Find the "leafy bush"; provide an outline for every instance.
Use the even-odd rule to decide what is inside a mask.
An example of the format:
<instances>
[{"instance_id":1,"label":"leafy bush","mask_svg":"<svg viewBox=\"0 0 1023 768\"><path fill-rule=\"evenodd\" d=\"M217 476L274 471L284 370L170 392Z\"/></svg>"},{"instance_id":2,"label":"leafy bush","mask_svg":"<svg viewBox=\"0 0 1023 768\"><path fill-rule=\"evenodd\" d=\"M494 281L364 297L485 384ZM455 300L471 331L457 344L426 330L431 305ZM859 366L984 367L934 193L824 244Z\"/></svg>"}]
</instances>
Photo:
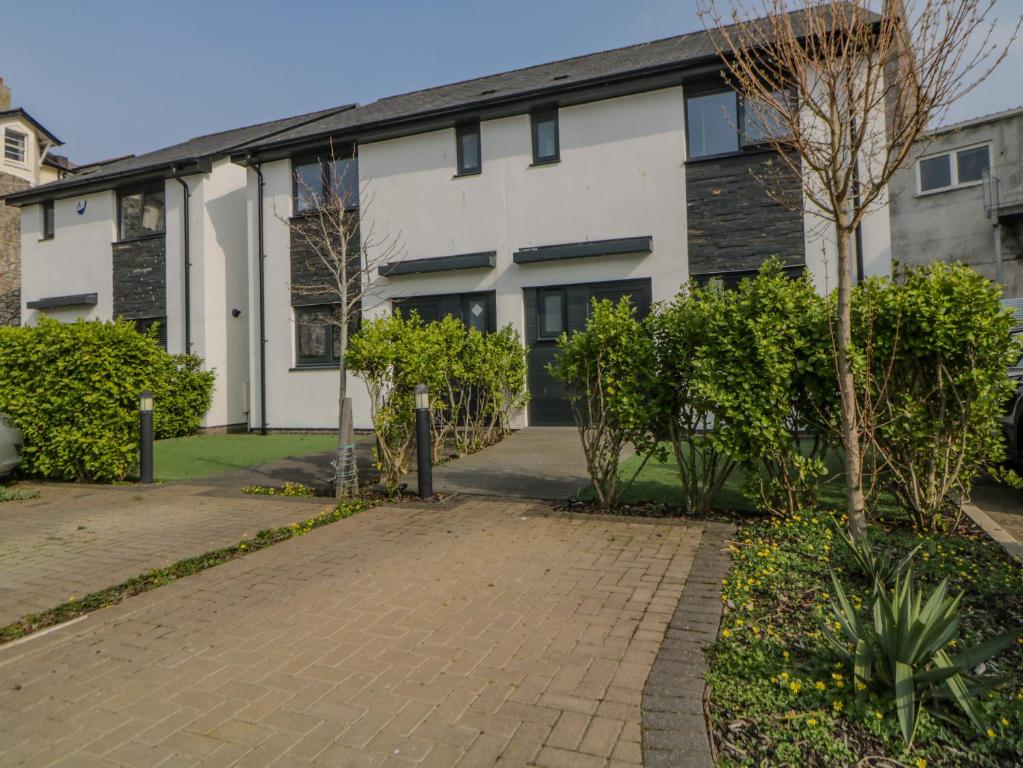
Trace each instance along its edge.
<instances>
[{"instance_id":1,"label":"leafy bush","mask_svg":"<svg viewBox=\"0 0 1023 768\"><path fill-rule=\"evenodd\" d=\"M272 486L250 485L242 488L242 492L246 494L253 495L280 496L285 497L312 497L316 495L316 490L299 482L286 481L282 487Z\"/></svg>"},{"instance_id":2,"label":"leafy bush","mask_svg":"<svg viewBox=\"0 0 1023 768\"><path fill-rule=\"evenodd\" d=\"M747 470L747 493L758 500L771 512L782 513L813 507L825 468L823 458L835 403L836 388L827 302L817 295L807 276L788 278L775 259L763 265L757 277L743 280L735 290L694 290L693 298L700 321L694 326L699 336L693 367L693 389L713 415L716 445ZM801 445L800 436L807 433L814 439L808 449Z\"/></svg>"},{"instance_id":3,"label":"leafy bush","mask_svg":"<svg viewBox=\"0 0 1023 768\"><path fill-rule=\"evenodd\" d=\"M364 380L368 389L377 441L375 451L382 484L393 493L410 467L415 449L414 386L424 382L431 392L431 419L433 462L441 461L452 446L460 454L476 451L503 438L509 433L511 416L526 404L525 371L525 351L516 332L510 326L492 334L482 334L449 315L439 322L423 323L415 311L406 317L400 313L368 321L351 339L346 360L350 370Z\"/></svg>"},{"instance_id":4,"label":"leafy bush","mask_svg":"<svg viewBox=\"0 0 1023 768\"><path fill-rule=\"evenodd\" d=\"M710 511L718 495L737 464L734 459L725 453L713 429L712 403L702 395L697 385L697 358L707 339L707 303L697 299L701 292L684 291L673 301L657 308L648 320L654 343L655 372L649 392L652 400L649 428L654 435L667 441L675 458L683 496L683 506L689 513L700 514Z\"/></svg>"},{"instance_id":5,"label":"leafy bush","mask_svg":"<svg viewBox=\"0 0 1023 768\"><path fill-rule=\"evenodd\" d=\"M835 620L845 638L832 635L833 648L853 667L858 707L863 710L868 687L875 684L885 696L893 696L902 736L908 746L912 748L922 707L932 698L950 698L956 702L979 733L986 727L975 701L979 695L1005 682L1002 677L975 681L968 676L969 671L1009 647L1022 632L1018 629L964 649L951 658L946 651L949 643L957 640L962 596L949 597L947 579L942 581L926 600L914 583L912 568L896 575L890 595L887 586L875 590L872 606L873 623L862 622L836 575L832 572L832 581L836 596L832 604ZM948 690L946 696L936 689L942 685Z\"/></svg>"},{"instance_id":6,"label":"leafy bush","mask_svg":"<svg viewBox=\"0 0 1023 768\"><path fill-rule=\"evenodd\" d=\"M1000 429L1000 418L1013 386L1005 372L1020 356L1019 344L1011 339L1012 313L999 306L1000 288L965 266L939 263L905 272L902 280L870 279L857 289L853 301L855 364L867 437L878 462L881 481L920 526L934 530L954 523L978 473L1004 457L1004 444Z\"/></svg>"},{"instance_id":7,"label":"leafy bush","mask_svg":"<svg viewBox=\"0 0 1023 768\"><path fill-rule=\"evenodd\" d=\"M563 333L559 341L559 352L549 367L550 374L565 384L598 503L604 509L613 508L634 477L623 482L619 475L621 452L630 443L640 452L648 454L653 444L648 428L652 406L648 391L654 377L654 358L653 343L647 331L635 316L635 310L626 296L616 304L608 300L593 302L587 327L569 336ZM635 474L642 470L642 462Z\"/></svg>"},{"instance_id":8,"label":"leafy bush","mask_svg":"<svg viewBox=\"0 0 1023 768\"><path fill-rule=\"evenodd\" d=\"M21 472L54 479L105 482L122 480L136 468L138 444L138 401L141 390L150 389L157 397L155 421L158 435L163 436L194 430L207 409L212 392L214 373L198 370L201 364L196 358L170 356L157 343L153 334L139 334L132 323L122 321L107 323L81 321L66 324L44 318L36 326L0 328L0 411L7 413L25 437Z\"/></svg>"}]
</instances>

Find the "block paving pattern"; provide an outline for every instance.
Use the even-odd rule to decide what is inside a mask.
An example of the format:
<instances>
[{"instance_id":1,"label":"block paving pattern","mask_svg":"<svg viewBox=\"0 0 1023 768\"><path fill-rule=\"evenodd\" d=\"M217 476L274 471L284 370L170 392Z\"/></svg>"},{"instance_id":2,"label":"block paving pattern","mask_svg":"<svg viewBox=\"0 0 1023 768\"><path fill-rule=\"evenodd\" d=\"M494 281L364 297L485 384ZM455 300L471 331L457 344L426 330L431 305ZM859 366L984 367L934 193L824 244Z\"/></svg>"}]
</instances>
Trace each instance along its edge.
<instances>
[{"instance_id":1,"label":"block paving pattern","mask_svg":"<svg viewBox=\"0 0 1023 768\"><path fill-rule=\"evenodd\" d=\"M619 768L642 764L641 706L643 688L680 598L704 532L704 524L561 515L535 503L467 498L448 507L381 507L140 596L46 635L0 648L0 766L405 766L603 766Z\"/></svg>"},{"instance_id":2,"label":"block paving pattern","mask_svg":"<svg viewBox=\"0 0 1023 768\"><path fill-rule=\"evenodd\" d=\"M32 613L52 608L68 599L110 587L145 571L235 543L261 529L303 520L331 507L324 499L276 499L264 497L218 498L208 495L206 487L172 484L145 489L50 484L18 486L23 490L39 490L40 498L0 504L0 626Z\"/></svg>"}]
</instances>

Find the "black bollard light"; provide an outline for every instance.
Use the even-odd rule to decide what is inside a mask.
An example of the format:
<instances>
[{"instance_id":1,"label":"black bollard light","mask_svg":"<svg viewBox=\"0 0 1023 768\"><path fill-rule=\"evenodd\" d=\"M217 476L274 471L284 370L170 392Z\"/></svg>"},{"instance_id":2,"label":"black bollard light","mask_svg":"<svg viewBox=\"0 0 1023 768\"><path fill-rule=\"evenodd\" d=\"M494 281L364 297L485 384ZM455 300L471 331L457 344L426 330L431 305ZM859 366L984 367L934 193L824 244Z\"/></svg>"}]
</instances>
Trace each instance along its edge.
<instances>
[{"instance_id":1,"label":"black bollard light","mask_svg":"<svg viewBox=\"0 0 1023 768\"><path fill-rule=\"evenodd\" d=\"M152 392L146 390L140 394L140 443L139 447L140 461L140 482L144 484L153 484L153 418L154 398Z\"/></svg>"},{"instance_id":2,"label":"black bollard light","mask_svg":"<svg viewBox=\"0 0 1023 768\"><path fill-rule=\"evenodd\" d=\"M430 405L428 388L422 383L415 385L414 393L416 414L417 446L417 467L419 494L421 498L433 498L430 417Z\"/></svg>"}]
</instances>

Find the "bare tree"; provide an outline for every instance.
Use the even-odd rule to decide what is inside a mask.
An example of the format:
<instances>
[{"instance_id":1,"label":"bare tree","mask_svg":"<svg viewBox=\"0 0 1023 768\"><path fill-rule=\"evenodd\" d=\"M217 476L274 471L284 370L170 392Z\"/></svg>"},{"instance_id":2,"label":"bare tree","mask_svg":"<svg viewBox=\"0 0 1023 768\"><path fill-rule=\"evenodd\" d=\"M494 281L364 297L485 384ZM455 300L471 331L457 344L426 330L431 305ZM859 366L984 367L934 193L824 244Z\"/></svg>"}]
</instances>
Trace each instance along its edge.
<instances>
[{"instance_id":1,"label":"bare tree","mask_svg":"<svg viewBox=\"0 0 1023 768\"><path fill-rule=\"evenodd\" d=\"M355 152L338 154L332 140L329 153L321 158L318 173L307 175L296 173L294 177L298 211L291 217L276 214L292 232L292 292L306 301L331 308L304 324L306 331L331 328L332 355L337 357L339 384L338 411L338 443L332 482L337 498L358 493L358 482L351 433L351 414L346 412L347 388L346 356L351 330L359 322L366 299L379 295L378 269L382 264L400 261L405 255L400 233L392 235L377 232L370 212L373 206L371 182L364 179L360 182Z\"/></svg>"},{"instance_id":2,"label":"bare tree","mask_svg":"<svg viewBox=\"0 0 1023 768\"><path fill-rule=\"evenodd\" d=\"M723 64L724 78L741 96L765 143L778 153L779 169L802 185L798 209L824 223L834 237L837 267L836 375L841 398L841 441L844 452L847 512L852 536L864 539L866 523L863 483L863 424L858 412L852 355L851 296L853 281L854 236L867 215L886 206L889 180L905 162L931 120L941 120L950 105L977 86L1003 60L1020 24L1018 19L998 43L993 12L994 0L886 0L878 14L863 0L749 0L699 0L699 12ZM792 206L793 200L770 177L763 179L768 192L778 202Z\"/></svg>"}]
</instances>

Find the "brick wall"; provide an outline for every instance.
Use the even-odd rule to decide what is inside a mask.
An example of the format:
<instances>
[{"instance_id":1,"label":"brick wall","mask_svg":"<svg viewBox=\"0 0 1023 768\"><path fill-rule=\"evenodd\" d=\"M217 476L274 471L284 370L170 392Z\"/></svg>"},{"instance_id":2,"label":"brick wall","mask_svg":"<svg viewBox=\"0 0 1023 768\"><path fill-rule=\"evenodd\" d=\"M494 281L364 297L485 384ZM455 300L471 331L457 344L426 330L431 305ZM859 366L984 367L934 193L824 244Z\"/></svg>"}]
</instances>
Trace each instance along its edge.
<instances>
[{"instance_id":1,"label":"brick wall","mask_svg":"<svg viewBox=\"0 0 1023 768\"><path fill-rule=\"evenodd\" d=\"M16 325L20 323L20 292L21 274L20 251L20 209L6 204L0 199L0 325ZM30 184L22 179L0 171L0 197L27 188Z\"/></svg>"}]
</instances>

